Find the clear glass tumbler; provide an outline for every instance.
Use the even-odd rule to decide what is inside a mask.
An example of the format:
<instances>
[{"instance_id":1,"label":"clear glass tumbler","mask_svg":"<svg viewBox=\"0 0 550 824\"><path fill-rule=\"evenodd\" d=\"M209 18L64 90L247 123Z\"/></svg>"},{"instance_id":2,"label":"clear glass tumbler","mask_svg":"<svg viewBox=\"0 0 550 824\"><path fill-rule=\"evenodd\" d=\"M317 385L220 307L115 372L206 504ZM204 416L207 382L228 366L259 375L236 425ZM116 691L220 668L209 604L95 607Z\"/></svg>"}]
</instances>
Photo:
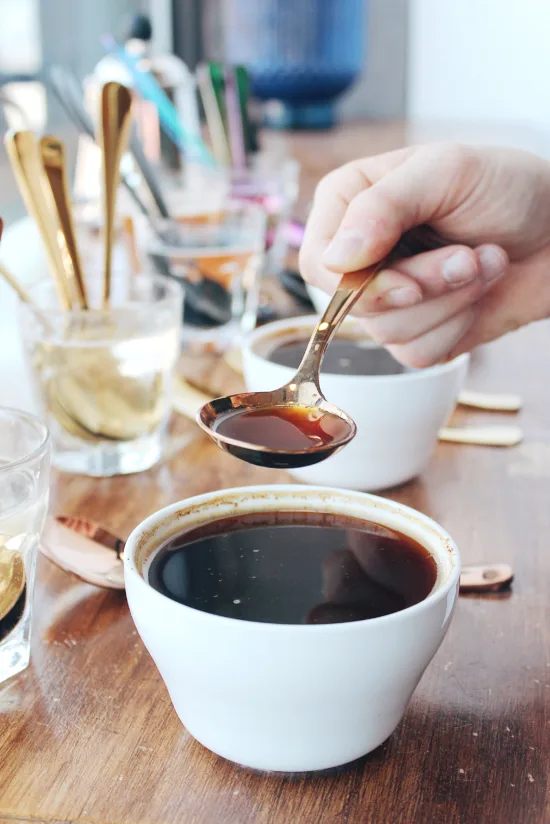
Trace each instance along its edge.
<instances>
[{"instance_id":1,"label":"clear glass tumbler","mask_svg":"<svg viewBox=\"0 0 550 824\"><path fill-rule=\"evenodd\" d=\"M64 471L100 477L144 471L154 465L162 456L166 427L171 409L172 377L180 349L183 293L181 286L168 279L144 274L115 279L110 308L100 309L62 311L58 306L52 281L43 281L30 291L34 305L20 304L22 334L35 394L52 436L54 465Z\"/></svg>"},{"instance_id":2,"label":"clear glass tumbler","mask_svg":"<svg viewBox=\"0 0 550 824\"><path fill-rule=\"evenodd\" d=\"M147 237L145 251L158 272L185 283L185 306L183 336L184 346L200 350L223 351L234 344L255 327L265 252L266 213L259 205L228 200L216 211L202 211L199 204L195 205L194 212L173 210L176 218L159 222L154 231L144 226Z\"/></svg>"},{"instance_id":3,"label":"clear glass tumbler","mask_svg":"<svg viewBox=\"0 0 550 824\"><path fill-rule=\"evenodd\" d=\"M32 617L32 604L38 543L45 519L48 504L50 460L50 440L47 427L37 418L25 412L0 407L0 683L28 667L30 655L30 640Z\"/></svg>"}]
</instances>

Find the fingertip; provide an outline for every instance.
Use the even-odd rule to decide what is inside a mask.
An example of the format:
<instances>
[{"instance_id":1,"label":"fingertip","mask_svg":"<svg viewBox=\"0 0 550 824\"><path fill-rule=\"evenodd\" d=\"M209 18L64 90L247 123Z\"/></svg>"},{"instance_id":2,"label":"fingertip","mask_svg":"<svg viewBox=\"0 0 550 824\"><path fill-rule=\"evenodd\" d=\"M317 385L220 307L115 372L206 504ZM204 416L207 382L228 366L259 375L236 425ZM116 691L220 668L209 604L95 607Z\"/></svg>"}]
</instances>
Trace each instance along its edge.
<instances>
[{"instance_id":1,"label":"fingertip","mask_svg":"<svg viewBox=\"0 0 550 824\"><path fill-rule=\"evenodd\" d=\"M508 267L509 261L508 255L502 247L494 244L484 244L476 248L476 254L478 259L481 272L481 276L485 284L489 285L501 279L506 273Z\"/></svg>"},{"instance_id":2,"label":"fingertip","mask_svg":"<svg viewBox=\"0 0 550 824\"><path fill-rule=\"evenodd\" d=\"M423 292L418 283L412 278L392 269L385 269L380 271L366 289L360 300L358 308L362 314L370 314L396 308L402 308L419 304L423 299Z\"/></svg>"},{"instance_id":3,"label":"fingertip","mask_svg":"<svg viewBox=\"0 0 550 824\"><path fill-rule=\"evenodd\" d=\"M441 262L441 274L444 281L453 288L469 284L477 278L480 272L480 264L475 252L467 247L459 246Z\"/></svg>"},{"instance_id":4,"label":"fingertip","mask_svg":"<svg viewBox=\"0 0 550 824\"><path fill-rule=\"evenodd\" d=\"M382 296L381 305L385 308L402 308L411 307L421 302L423 298L421 291L417 288L410 286L401 286L390 290Z\"/></svg>"}]
</instances>

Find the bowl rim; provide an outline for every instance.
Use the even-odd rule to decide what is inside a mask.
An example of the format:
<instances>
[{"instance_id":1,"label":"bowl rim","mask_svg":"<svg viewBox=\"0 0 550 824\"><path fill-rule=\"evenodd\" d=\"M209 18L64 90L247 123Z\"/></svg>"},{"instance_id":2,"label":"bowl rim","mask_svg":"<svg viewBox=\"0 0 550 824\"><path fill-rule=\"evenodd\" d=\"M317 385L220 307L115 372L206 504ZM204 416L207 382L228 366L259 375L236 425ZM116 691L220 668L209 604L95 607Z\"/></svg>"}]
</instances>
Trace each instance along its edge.
<instances>
[{"instance_id":1,"label":"bowl rim","mask_svg":"<svg viewBox=\"0 0 550 824\"><path fill-rule=\"evenodd\" d=\"M132 532L126 542L124 553L124 572L127 589L129 578L143 596L138 599L145 605L145 598L152 599L159 610L165 607L191 620L203 622L211 627L223 627L248 633L325 634L358 632L397 622L424 611L433 605L447 598L452 589L458 587L460 572L460 557L458 547L447 531L430 517L404 504L369 493L330 487L295 484L263 484L210 491L166 506L145 518ZM265 622L255 622L205 612L173 600L149 585L137 569L134 559L135 554L149 537L154 536L160 525L179 513L183 518L205 505L223 500L240 499L245 503L255 494L278 493L282 494L296 492L311 498L342 497L357 503L363 503L372 509L384 510L409 520L432 535L432 539L439 541L442 554L446 552L449 557L450 568L442 581L437 580L431 592L420 602L404 609L387 615L359 621L329 624L281 624ZM272 495L273 507L266 506L265 511L276 511L276 496ZM441 565L436 556L439 573ZM452 611L448 604L447 615ZM164 536L162 544L170 537ZM235 515L237 507L233 502Z\"/></svg>"},{"instance_id":2,"label":"bowl rim","mask_svg":"<svg viewBox=\"0 0 550 824\"><path fill-rule=\"evenodd\" d=\"M270 322L258 327L246 336L242 344L243 357L248 357L273 368L284 370L291 376L295 370L290 367L275 363L256 351L257 345L280 332L307 329L311 332L318 319L318 315L302 315ZM373 383L404 382L421 381L457 370L468 363L470 357L467 352L451 360L428 367L421 368L390 375L362 375L340 374L328 372L321 372L321 380L325 379L342 382L357 381ZM336 338L347 328L357 323L356 319L347 317L336 334ZM380 344L374 341L368 341L370 348L385 348Z\"/></svg>"}]
</instances>

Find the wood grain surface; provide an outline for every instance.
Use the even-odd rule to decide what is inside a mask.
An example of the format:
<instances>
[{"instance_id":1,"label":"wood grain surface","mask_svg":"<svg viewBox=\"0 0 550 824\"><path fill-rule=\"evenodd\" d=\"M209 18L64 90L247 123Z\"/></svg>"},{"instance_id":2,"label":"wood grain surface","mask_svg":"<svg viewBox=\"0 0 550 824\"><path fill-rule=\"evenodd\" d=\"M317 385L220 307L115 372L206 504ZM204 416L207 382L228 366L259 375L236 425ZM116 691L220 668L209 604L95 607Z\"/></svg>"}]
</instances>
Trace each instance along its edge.
<instances>
[{"instance_id":1,"label":"wood grain surface","mask_svg":"<svg viewBox=\"0 0 550 824\"><path fill-rule=\"evenodd\" d=\"M548 768L550 761L550 552L548 546L550 507L550 325L544 321L475 353L468 388L522 393L526 404L518 417L462 410L454 422L483 423L520 422L526 434L523 445L509 449L440 444L427 471L419 478L387 495L421 510L443 524L457 540L465 563L501 561L512 565L516 577L510 593L480 597L462 597L448 635L417 690L404 719L390 739L370 756L341 770L311 775L255 774L221 759L195 743L177 719L165 688L132 623L123 594L97 590L39 559L32 661L28 670L0 687L0 821L168 824L294 824L542 824L549 821ZM217 488L287 480L286 473L247 466L217 449L190 423L178 418L173 424L174 452L166 462L139 476L98 480L56 475L52 506L56 512L86 516L125 536L146 515L172 501ZM358 127L336 134L293 138L293 149L305 165L304 206L314 181L327 169L355 155L402 144L402 129ZM238 378L222 365L208 380L230 389L239 385Z\"/></svg>"}]
</instances>

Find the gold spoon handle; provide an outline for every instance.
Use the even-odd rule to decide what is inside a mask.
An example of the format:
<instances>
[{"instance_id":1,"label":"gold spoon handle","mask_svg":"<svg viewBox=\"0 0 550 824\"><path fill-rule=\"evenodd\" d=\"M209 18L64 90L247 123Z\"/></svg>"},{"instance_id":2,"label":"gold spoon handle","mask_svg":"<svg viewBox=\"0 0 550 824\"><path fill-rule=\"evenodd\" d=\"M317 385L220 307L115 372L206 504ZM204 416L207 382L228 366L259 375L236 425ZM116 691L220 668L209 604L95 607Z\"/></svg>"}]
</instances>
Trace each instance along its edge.
<instances>
[{"instance_id":1,"label":"gold spoon handle","mask_svg":"<svg viewBox=\"0 0 550 824\"><path fill-rule=\"evenodd\" d=\"M71 308L71 301L63 263L57 241L57 228L54 216L54 208L47 186L39 152L34 135L31 131L7 132L5 139L6 150L28 213L34 218L45 247L51 271L62 307L65 311Z\"/></svg>"},{"instance_id":2,"label":"gold spoon handle","mask_svg":"<svg viewBox=\"0 0 550 824\"><path fill-rule=\"evenodd\" d=\"M33 302L29 294L26 290L10 272L0 263L0 275L9 285L15 292L22 302L33 305Z\"/></svg>"},{"instance_id":3,"label":"gold spoon handle","mask_svg":"<svg viewBox=\"0 0 550 824\"><path fill-rule=\"evenodd\" d=\"M120 165L122 157L127 148L131 124L131 92L124 86L115 82L107 82L101 90L100 117L98 142L102 147L104 198L104 281L103 304L106 308L110 303L111 284L112 252L114 237L116 198L120 177Z\"/></svg>"},{"instance_id":4,"label":"gold spoon handle","mask_svg":"<svg viewBox=\"0 0 550 824\"><path fill-rule=\"evenodd\" d=\"M61 237L64 244L64 256L68 264L65 268L71 290L76 299L77 305L84 310L88 308L85 285L77 246L74 225L72 216L66 170L65 152L63 143L56 137L47 136L42 138L40 142L40 149L43 167L48 181L57 212L61 233Z\"/></svg>"},{"instance_id":5,"label":"gold spoon handle","mask_svg":"<svg viewBox=\"0 0 550 824\"><path fill-rule=\"evenodd\" d=\"M309 341L308 345L294 379L298 382L312 382L318 387L318 380L319 370L326 350L330 342L343 320L369 284L380 270L386 266L388 258L386 258L368 269L344 274L341 279L331 300L316 326Z\"/></svg>"},{"instance_id":6,"label":"gold spoon handle","mask_svg":"<svg viewBox=\"0 0 550 824\"><path fill-rule=\"evenodd\" d=\"M360 297L368 285L380 271L398 258L411 256L440 248L449 243L429 227L423 225L404 234L392 251L383 259L369 268L344 274L341 278L336 291L314 330L296 374L296 382L312 382L319 389L318 382L319 370L327 347L343 320Z\"/></svg>"}]
</instances>

